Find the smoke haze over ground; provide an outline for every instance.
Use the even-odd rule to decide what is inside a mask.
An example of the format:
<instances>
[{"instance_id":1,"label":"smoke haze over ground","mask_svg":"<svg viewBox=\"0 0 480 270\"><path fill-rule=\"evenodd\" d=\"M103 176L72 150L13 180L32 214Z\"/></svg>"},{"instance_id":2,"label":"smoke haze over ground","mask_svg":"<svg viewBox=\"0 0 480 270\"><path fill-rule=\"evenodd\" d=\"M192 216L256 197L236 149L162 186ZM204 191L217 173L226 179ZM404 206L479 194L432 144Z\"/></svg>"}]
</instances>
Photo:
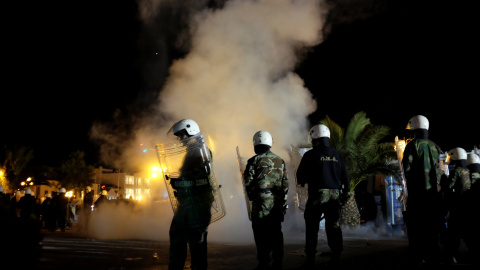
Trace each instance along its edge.
<instances>
[{"instance_id":1,"label":"smoke haze over ground","mask_svg":"<svg viewBox=\"0 0 480 270\"><path fill-rule=\"evenodd\" d=\"M184 58L176 60L170 68L169 77L159 95L158 104L151 114L142 119L136 119L135 139L123 140L123 157L137 157L139 142L152 146L162 141L164 135L174 122L186 118L194 119L200 127L213 141L214 168L221 190L227 214L224 218L211 225L209 238L213 241L253 241L250 222L247 215L236 154L236 145L244 158L254 155L252 142L253 134L259 130L267 130L272 134L274 141L272 151L282 156L289 165L290 191L289 202L295 192L295 182L288 152L290 144L298 144L306 141L308 127L307 116L316 109L316 103L298 75L292 72L301 59L304 50L321 42L322 10L319 1L300 1L279 0L275 1L229 1L220 9L202 9L191 16L190 31L191 49ZM157 215L161 210L152 207L146 216L146 222L158 231L168 232L171 215ZM284 223L286 233L290 224L288 217L298 216L291 207ZM144 12L146 24L156 12ZM103 236L114 235L113 230L102 231ZM114 133L110 133L109 143L116 141ZM155 217L166 220L161 227ZM138 214L134 219L125 217L129 220L144 220ZM93 132L106 126L99 125L92 128ZM112 223L114 219L105 219L102 224ZM167 210L171 212L171 207L167 204ZM112 216L121 217L118 212ZM292 221L294 227L298 221ZM129 224L123 223L123 228Z\"/></svg>"}]
</instances>

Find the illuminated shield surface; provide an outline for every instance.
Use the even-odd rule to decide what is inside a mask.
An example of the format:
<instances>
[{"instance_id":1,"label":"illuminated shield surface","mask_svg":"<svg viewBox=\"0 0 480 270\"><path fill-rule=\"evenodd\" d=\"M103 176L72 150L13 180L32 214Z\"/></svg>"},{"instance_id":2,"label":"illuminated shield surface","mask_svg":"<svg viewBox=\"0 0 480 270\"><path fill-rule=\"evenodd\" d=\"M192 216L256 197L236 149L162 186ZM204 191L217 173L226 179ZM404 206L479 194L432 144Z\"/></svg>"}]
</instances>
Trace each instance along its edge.
<instances>
[{"instance_id":1,"label":"illuminated shield surface","mask_svg":"<svg viewBox=\"0 0 480 270\"><path fill-rule=\"evenodd\" d=\"M202 184L208 181L211 188L214 199L211 208L211 219L210 223L217 221L226 215L226 212L219 185L214 172L211 152L205 141L205 135L200 132L194 136L164 144L157 144L156 149L162 173L166 186L172 207L175 213L179 205L179 201L175 195L177 191L172 184L173 181L179 181L186 183ZM188 191L188 187L182 189Z\"/></svg>"}]
</instances>

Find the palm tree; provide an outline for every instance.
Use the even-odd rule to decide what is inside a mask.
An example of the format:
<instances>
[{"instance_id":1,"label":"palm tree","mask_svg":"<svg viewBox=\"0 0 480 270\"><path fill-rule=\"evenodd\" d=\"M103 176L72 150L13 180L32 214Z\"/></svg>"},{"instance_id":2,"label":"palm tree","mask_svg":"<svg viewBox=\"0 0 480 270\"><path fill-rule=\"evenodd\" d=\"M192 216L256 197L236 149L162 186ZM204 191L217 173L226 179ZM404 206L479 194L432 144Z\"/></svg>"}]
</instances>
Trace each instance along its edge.
<instances>
[{"instance_id":1,"label":"palm tree","mask_svg":"<svg viewBox=\"0 0 480 270\"><path fill-rule=\"evenodd\" d=\"M77 151L70 154L68 160L62 163L60 170L60 174L61 182L62 186L68 189L76 188L81 189L91 184L92 182L94 167L90 165L87 165L84 159L85 155L84 151Z\"/></svg>"},{"instance_id":2,"label":"palm tree","mask_svg":"<svg viewBox=\"0 0 480 270\"><path fill-rule=\"evenodd\" d=\"M360 225L360 215L355 201L354 194L355 187L361 182L367 180L369 176L380 174L397 177L401 180L398 163L390 162L397 158L393 143L385 142L380 142L389 134L390 128L386 126L372 124L366 116L366 112L357 112L350 121L346 130L341 127L327 116L319 123L326 125L330 130L330 139L332 146L339 151L346 164L350 179L350 198L344 206L342 212L341 223L353 227Z\"/></svg>"},{"instance_id":3,"label":"palm tree","mask_svg":"<svg viewBox=\"0 0 480 270\"><path fill-rule=\"evenodd\" d=\"M9 148L5 145L5 159L3 163L4 175L6 182L10 190L15 190L21 187L21 182L27 179L28 175L25 175L30 162L33 158L33 149L28 146L23 146L19 147L15 146L13 148Z\"/></svg>"}]
</instances>

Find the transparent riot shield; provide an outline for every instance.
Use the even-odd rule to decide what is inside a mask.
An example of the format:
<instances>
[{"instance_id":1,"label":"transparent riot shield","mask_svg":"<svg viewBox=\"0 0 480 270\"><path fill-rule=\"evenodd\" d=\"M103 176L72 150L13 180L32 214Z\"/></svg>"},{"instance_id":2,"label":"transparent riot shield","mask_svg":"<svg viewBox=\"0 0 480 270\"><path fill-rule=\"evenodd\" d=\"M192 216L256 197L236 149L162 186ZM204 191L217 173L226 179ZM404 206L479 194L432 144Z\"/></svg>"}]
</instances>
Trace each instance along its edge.
<instances>
[{"instance_id":1,"label":"transparent riot shield","mask_svg":"<svg viewBox=\"0 0 480 270\"><path fill-rule=\"evenodd\" d=\"M248 214L249 219L251 220L251 214L252 204L248 197L243 180L243 174L245 170L248 160L249 159L241 156L239 151L239 147L237 145L236 150L237 154L237 158L239 166L241 178L240 177L241 184L243 188L246 204L246 206Z\"/></svg>"},{"instance_id":2,"label":"transparent riot shield","mask_svg":"<svg viewBox=\"0 0 480 270\"><path fill-rule=\"evenodd\" d=\"M301 148L291 145L291 151L290 153L293 164L294 170L296 189L296 195L295 204L298 209L302 212L306 211L305 210L306 205L308 197L308 184L307 184L303 187L299 185L296 177L296 173L301 160L306 151L307 152L308 151L312 148Z\"/></svg>"},{"instance_id":3,"label":"transparent riot shield","mask_svg":"<svg viewBox=\"0 0 480 270\"><path fill-rule=\"evenodd\" d=\"M214 196L214 202L212 203L211 212L212 217L210 223L217 221L226 215L226 212L218 183L214 171L210 151L205 142L205 138L203 133L199 133L194 136L164 144L156 144L157 155L172 207L175 213L179 203L175 195L175 190L171 183L172 179L191 180L192 183L200 183L208 180ZM192 163L187 161L193 154L195 157L195 164L193 168ZM188 167L188 174L186 167Z\"/></svg>"},{"instance_id":4,"label":"transparent riot shield","mask_svg":"<svg viewBox=\"0 0 480 270\"><path fill-rule=\"evenodd\" d=\"M398 198L402 195L403 187L402 180L397 179L391 176L387 176L384 178L385 184L386 195L387 205L387 224L391 226L393 225L404 224L403 213L403 206L402 202Z\"/></svg>"},{"instance_id":5,"label":"transparent riot shield","mask_svg":"<svg viewBox=\"0 0 480 270\"><path fill-rule=\"evenodd\" d=\"M408 191L407 189L405 176L402 164L403 157L403 153L405 149L406 145L406 141L404 140L399 140L397 135L395 138L395 148L397 155L398 162L401 173L402 192L399 196L401 203L402 201L403 211L406 211L406 206L408 195Z\"/></svg>"}]
</instances>

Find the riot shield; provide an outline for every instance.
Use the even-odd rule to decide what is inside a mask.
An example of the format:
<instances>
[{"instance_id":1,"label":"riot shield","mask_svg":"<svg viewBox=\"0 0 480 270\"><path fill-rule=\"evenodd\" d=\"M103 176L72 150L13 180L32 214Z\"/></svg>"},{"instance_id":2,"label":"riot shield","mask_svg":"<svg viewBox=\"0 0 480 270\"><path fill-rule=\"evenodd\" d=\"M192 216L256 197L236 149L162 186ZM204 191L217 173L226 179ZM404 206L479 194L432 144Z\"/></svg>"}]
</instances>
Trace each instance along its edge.
<instances>
[{"instance_id":1,"label":"riot shield","mask_svg":"<svg viewBox=\"0 0 480 270\"><path fill-rule=\"evenodd\" d=\"M173 211L176 212L178 207L178 201L175 195L175 190L172 186L171 181L181 179L190 180L200 182L208 179L214 198L211 209L211 213L212 217L210 223L217 221L225 216L226 212L220 190L213 168L211 153L205 142L204 134L200 132L194 136L186 138L183 140L178 140L163 144L157 144L156 149L159 162L172 207ZM193 169L192 163L187 161L191 155L195 155L195 165ZM190 173L186 173L186 166Z\"/></svg>"},{"instance_id":2,"label":"riot shield","mask_svg":"<svg viewBox=\"0 0 480 270\"><path fill-rule=\"evenodd\" d=\"M402 192L399 196L398 198L402 203L403 207L403 211L406 211L406 206L408 195L408 193L404 171L402 164L403 157L403 153L405 149L406 145L406 141L397 139L399 138L396 135L395 140L395 148L396 152L402 179L401 178L402 188Z\"/></svg>"},{"instance_id":3,"label":"riot shield","mask_svg":"<svg viewBox=\"0 0 480 270\"><path fill-rule=\"evenodd\" d=\"M240 177L241 184L243 188L246 204L246 206L248 214L249 219L251 220L251 214L252 204L248 197L243 180L243 174L245 170L248 160L249 159L241 156L239 151L239 147L237 145L236 150L237 154L237 158L239 166L241 178Z\"/></svg>"},{"instance_id":4,"label":"riot shield","mask_svg":"<svg viewBox=\"0 0 480 270\"><path fill-rule=\"evenodd\" d=\"M384 178L386 195L387 205L387 224L392 225L404 224L403 211L404 209L402 201L398 200L401 195L403 191L403 186L402 181L392 176L387 176Z\"/></svg>"},{"instance_id":5,"label":"riot shield","mask_svg":"<svg viewBox=\"0 0 480 270\"><path fill-rule=\"evenodd\" d=\"M302 212L306 211L305 210L306 205L308 197L308 184L307 184L303 187L299 185L297 181L296 174L298 167L302 158L305 153L306 152L312 148L301 148L291 145L291 151L290 153L293 164L294 170L296 189L296 195L295 204L298 209Z\"/></svg>"}]
</instances>

